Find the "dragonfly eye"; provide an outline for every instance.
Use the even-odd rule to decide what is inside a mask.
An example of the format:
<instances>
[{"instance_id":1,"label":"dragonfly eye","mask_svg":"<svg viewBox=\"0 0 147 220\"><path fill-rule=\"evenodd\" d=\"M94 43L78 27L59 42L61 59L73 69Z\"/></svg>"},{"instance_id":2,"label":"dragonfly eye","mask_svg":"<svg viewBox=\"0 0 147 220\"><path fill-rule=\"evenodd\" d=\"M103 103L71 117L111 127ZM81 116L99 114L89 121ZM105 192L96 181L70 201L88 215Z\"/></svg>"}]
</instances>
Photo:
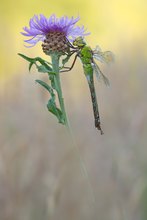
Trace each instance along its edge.
<instances>
[{"instance_id":1,"label":"dragonfly eye","mask_svg":"<svg viewBox=\"0 0 147 220\"><path fill-rule=\"evenodd\" d=\"M73 42L73 45L78 47L82 47L86 45L86 43L85 43L83 38L81 37L76 38Z\"/></svg>"}]
</instances>

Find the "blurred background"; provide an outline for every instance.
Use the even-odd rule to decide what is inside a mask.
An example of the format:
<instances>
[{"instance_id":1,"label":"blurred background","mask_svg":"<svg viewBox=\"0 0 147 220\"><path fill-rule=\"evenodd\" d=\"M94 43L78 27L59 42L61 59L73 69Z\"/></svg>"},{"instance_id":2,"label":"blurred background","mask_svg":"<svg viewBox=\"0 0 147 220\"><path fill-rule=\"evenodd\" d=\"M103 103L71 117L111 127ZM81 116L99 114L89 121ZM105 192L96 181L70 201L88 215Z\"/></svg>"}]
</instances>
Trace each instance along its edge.
<instances>
[{"instance_id":1,"label":"blurred background","mask_svg":"<svg viewBox=\"0 0 147 220\"><path fill-rule=\"evenodd\" d=\"M24 0L1 0L0 11L0 24L1 30L0 39L0 220L84 220L94 220L98 219L105 220L147 220L147 107L146 103L147 85L147 61L147 2L143 0L112 0L108 1L90 0L76 0L72 1L62 0L54 1ZM48 79L33 69L29 74L28 63L17 55L18 52L31 57L39 56L47 59L41 49L41 43L30 49L24 47L24 37L20 33L23 26L28 26L29 20L34 14L42 13L48 17L53 13L60 17L64 15L77 17L79 14L81 19L77 25L84 25L92 34L85 39L93 47L98 44L104 50L111 50L115 55L115 63L109 66L99 65L109 79L111 84L110 88L105 87L102 83L96 82L96 90L98 98L102 127L104 131L103 137L94 127L92 109L89 91L79 60L71 72L62 74L63 93L73 133L74 142L69 136L65 128L57 122L55 118L47 111L46 105L48 94L39 85L35 84L35 79ZM83 162L88 176L83 172Z\"/></svg>"}]
</instances>

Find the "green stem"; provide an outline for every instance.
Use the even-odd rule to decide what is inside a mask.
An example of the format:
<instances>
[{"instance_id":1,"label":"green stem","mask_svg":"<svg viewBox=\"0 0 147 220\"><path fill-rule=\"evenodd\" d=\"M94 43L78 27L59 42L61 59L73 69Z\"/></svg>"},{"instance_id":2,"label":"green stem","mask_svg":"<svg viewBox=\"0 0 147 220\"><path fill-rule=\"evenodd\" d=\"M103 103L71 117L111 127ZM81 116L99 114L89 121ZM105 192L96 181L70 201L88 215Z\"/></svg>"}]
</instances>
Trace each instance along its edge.
<instances>
[{"instance_id":1,"label":"green stem","mask_svg":"<svg viewBox=\"0 0 147 220\"><path fill-rule=\"evenodd\" d=\"M56 54L52 54L51 58L52 60L52 64L53 72L57 73L56 74L55 77L55 81L57 89L57 93L58 97L61 110L63 114L64 120L64 122L67 128L71 127L69 125L69 123L68 118L66 112L64 103L64 99L62 93L61 83L60 79L59 66L59 60L60 56L59 55L55 53Z\"/></svg>"},{"instance_id":2,"label":"green stem","mask_svg":"<svg viewBox=\"0 0 147 220\"><path fill-rule=\"evenodd\" d=\"M65 125L72 140L73 146L75 150L76 156L77 156L81 166L81 171L84 175L88 183L90 191L92 196L92 200L94 203L95 205L95 199L93 191L93 189L89 180L89 176L85 165L82 159L80 154L79 149L74 139L73 135L68 119L65 109L64 100L62 94L61 84L60 79L59 64L59 60L60 56L57 54L52 54L51 57L52 61L52 65L53 71L54 72L56 73L55 78L55 80L57 91L60 107L64 117Z\"/></svg>"}]
</instances>

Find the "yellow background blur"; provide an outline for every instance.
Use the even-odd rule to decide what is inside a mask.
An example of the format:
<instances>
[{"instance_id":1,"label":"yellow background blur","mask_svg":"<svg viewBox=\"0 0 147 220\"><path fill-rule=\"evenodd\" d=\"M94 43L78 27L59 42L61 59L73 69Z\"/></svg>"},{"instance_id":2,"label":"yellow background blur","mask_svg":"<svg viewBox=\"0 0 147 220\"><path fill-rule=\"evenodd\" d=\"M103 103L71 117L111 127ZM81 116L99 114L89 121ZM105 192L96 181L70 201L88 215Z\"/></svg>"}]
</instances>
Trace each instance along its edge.
<instances>
[{"instance_id":1,"label":"yellow background blur","mask_svg":"<svg viewBox=\"0 0 147 220\"><path fill-rule=\"evenodd\" d=\"M117 58L123 53L127 53L131 51L133 47L143 48L143 53L146 53L146 49L147 27L147 16L146 14L147 4L145 0L134 0L126 1L128 0L120 1L122 0L100 1L94 0L90 1L86 0L65 1L61 0L57 1L27 1L15 1L15 2L8 0L2 0L0 9L1 27L1 35L0 46L1 50L0 63L1 67L0 76L5 78L15 73L20 63L17 55L17 51L29 53L40 53L40 46L36 52L36 48L30 51L22 46L24 37L19 34L24 26L28 26L29 20L33 15L42 13L48 17L53 13L60 17L64 15L71 16L75 16L80 15L81 19L78 25L82 24L92 33L86 40L92 45L99 44L105 48L111 49L117 53Z\"/></svg>"},{"instance_id":2,"label":"yellow background blur","mask_svg":"<svg viewBox=\"0 0 147 220\"><path fill-rule=\"evenodd\" d=\"M50 219L71 220L107 219L111 220L147 220L147 184L146 180L147 156L147 106L146 101L147 85L147 0L112 0L106 1L90 0L47 0L33 0L17 1L2 0L0 6L0 26L1 30L0 39L0 220L46 220ZM98 97L102 126L105 134L102 136L94 129L92 108L87 84L79 60L71 72L62 75L62 81L64 97L76 144L79 149L78 153L72 147L72 143L63 126L59 125L54 117L47 112L46 103L49 98L43 89L34 83L36 78L47 79L34 69L28 74L28 63L16 54L23 53L31 57L39 56L47 59L40 47L41 43L30 49L24 47L24 37L20 33L23 26L28 26L29 20L34 14L41 13L48 17L54 12L58 17L65 15L75 17L79 15L81 19L77 25L84 25L91 34L85 40L93 47L98 44L104 50L112 50L115 55L115 63L109 66L101 65L101 68L110 80L111 86L107 89L102 83L96 82L96 88ZM89 175L88 179L80 173L82 165L79 156L79 152ZM91 188L95 197L95 203L92 202Z\"/></svg>"}]
</instances>

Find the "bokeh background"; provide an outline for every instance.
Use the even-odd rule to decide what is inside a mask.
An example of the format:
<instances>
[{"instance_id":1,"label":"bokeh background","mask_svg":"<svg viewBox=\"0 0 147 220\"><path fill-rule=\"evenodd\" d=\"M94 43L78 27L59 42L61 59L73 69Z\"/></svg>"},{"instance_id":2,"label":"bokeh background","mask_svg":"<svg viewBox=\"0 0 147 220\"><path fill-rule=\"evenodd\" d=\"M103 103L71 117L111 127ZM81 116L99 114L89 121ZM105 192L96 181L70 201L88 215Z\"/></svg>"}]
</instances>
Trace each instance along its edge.
<instances>
[{"instance_id":1,"label":"bokeh background","mask_svg":"<svg viewBox=\"0 0 147 220\"><path fill-rule=\"evenodd\" d=\"M147 0L102 0L73 0L69 1L65 0L24 0L1 0L0 9L0 26L1 30L0 39L0 220L84 220L95 219L108 220L147 220L147 107L146 103L147 85L147 4ZM40 44L30 49L24 47L24 37L20 34L23 26L27 26L30 18L35 14L44 14L49 17L53 12L58 16L80 16L79 26L83 24L91 34L86 41L93 47L98 44L104 50L112 50L115 55L115 63L109 66L101 65L101 68L111 82L110 88L106 88L102 83L96 82L96 88L99 104L102 126L105 133L102 137L94 127L92 109L88 87L79 60L71 72L62 74L62 84L65 101L73 133L73 141L69 136L65 128L57 122L55 118L49 114L46 108L46 103L49 97L44 90L35 83L35 79L46 79L46 76L39 75L34 68L29 75L27 62L19 57L17 53L23 53L31 57L40 56L47 59L41 50Z\"/></svg>"}]
</instances>

